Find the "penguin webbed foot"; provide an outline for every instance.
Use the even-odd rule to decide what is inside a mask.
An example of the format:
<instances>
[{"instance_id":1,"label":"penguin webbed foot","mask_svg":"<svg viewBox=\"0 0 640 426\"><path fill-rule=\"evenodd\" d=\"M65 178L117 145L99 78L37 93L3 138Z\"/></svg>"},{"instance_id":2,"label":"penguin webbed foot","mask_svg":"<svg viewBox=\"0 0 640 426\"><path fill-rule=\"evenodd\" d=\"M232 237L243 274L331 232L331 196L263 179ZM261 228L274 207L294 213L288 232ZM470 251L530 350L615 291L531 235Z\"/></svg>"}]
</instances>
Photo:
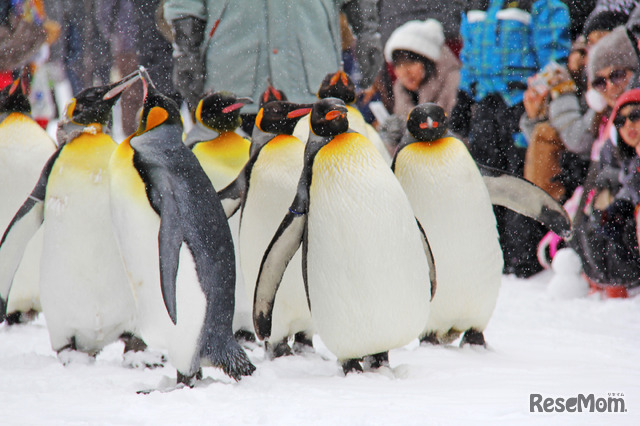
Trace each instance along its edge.
<instances>
[{"instance_id":1,"label":"penguin webbed foot","mask_svg":"<svg viewBox=\"0 0 640 426\"><path fill-rule=\"evenodd\" d=\"M66 366L72 363L87 364L94 362L100 350L90 351L81 351L77 346L75 336L70 339L68 344L56 350L58 358L63 365Z\"/></svg>"},{"instance_id":2,"label":"penguin webbed foot","mask_svg":"<svg viewBox=\"0 0 640 426\"><path fill-rule=\"evenodd\" d=\"M250 376L255 371L256 367L252 364L244 350L235 340L231 339L228 344L217 350L213 350L205 357L210 361L211 365L222 369L225 374L237 381L238 381L244 376Z\"/></svg>"},{"instance_id":3,"label":"penguin webbed foot","mask_svg":"<svg viewBox=\"0 0 640 426\"><path fill-rule=\"evenodd\" d=\"M361 373L364 371L360 361L363 359L351 359L344 361L341 363L344 375L348 375L350 373Z\"/></svg>"},{"instance_id":4,"label":"penguin webbed foot","mask_svg":"<svg viewBox=\"0 0 640 426\"><path fill-rule=\"evenodd\" d=\"M177 370L177 374L176 385L184 384L186 386L190 388L194 388L196 381L202 380L203 376L202 370L201 368L193 374L189 375L185 375L178 371Z\"/></svg>"},{"instance_id":5,"label":"penguin webbed foot","mask_svg":"<svg viewBox=\"0 0 640 426\"><path fill-rule=\"evenodd\" d=\"M315 352L313 344L312 338L307 336L306 332L297 332L294 337L294 342L292 346L292 349L295 354L300 355Z\"/></svg>"},{"instance_id":6,"label":"penguin webbed foot","mask_svg":"<svg viewBox=\"0 0 640 426\"><path fill-rule=\"evenodd\" d=\"M284 339L274 345L269 342L265 342L265 352L267 359L272 360L281 357L294 355L288 343L288 338L284 338Z\"/></svg>"},{"instance_id":7,"label":"penguin webbed foot","mask_svg":"<svg viewBox=\"0 0 640 426\"><path fill-rule=\"evenodd\" d=\"M236 342L243 346L247 343L251 344L255 344L257 341L255 334L251 331L244 329L238 329L234 334L234 338Z\"/></svg>"},{"instance_id":8,"label":"penguin webbed foot","mask_svg":"<svg viewBox=\"0 0 640 426\"><path fill-rule=\"evenodd\" d=\"M167 358L162 354L148 350L146 343L140 338L128 332L123 334L119 337L124 343L125 345L123 353L123 366L130 368L147 368L151 369L163 367L167 360Z\"/></svg>"},{"instance_id":9,"label":"penguin webbed foot","mask_svg":"<svg viewBox=\"0 0 640 426\"><path fill-rule=\"evenodd\" d=\"M437 345L441 344L435 332L431 333L428 333L422 337L420 339L420 345L422 346L433 345Z\"/></svg>"},{"instance_id":10,"label":"penguin webbed foot","mask_svg":"<svg viewBox=\"0 0 640 426\"><path fill-rule=\"evenodd\" d=\"M475 346L481 346L486 348L486 344L483 333L482 331L478 331L472 328L466 331L463 336L460 343L460 348L467 344Z\"/></svg>"},{"instance_id":11,"label":"penguin webbed foot","mask_svg":"<svg viewBox=\"0 0 640 426\"><path fill-rule=\"evenodd\" d=\"M36 319L38 315L38 311L32 310L24 312L18 311L10 313L11 314L6 315L5 320L8 326L16 325L21 324L25 324L31 322ZM0 323L2 322L0 315Z\"/></svg>"},{"instance_id":12,"label":"penguin webbed foot","mask_svg":"<svg viewBox=\"0 0 640 426\"><path fill-rule=\"evenodd\" d=\"M383 352L371 355L368 355L363 358L363 365L366 370L375 370L379 369L383 367L389 367L389 355L388 350L387 352Z\"/></svg>"}]
</instances>

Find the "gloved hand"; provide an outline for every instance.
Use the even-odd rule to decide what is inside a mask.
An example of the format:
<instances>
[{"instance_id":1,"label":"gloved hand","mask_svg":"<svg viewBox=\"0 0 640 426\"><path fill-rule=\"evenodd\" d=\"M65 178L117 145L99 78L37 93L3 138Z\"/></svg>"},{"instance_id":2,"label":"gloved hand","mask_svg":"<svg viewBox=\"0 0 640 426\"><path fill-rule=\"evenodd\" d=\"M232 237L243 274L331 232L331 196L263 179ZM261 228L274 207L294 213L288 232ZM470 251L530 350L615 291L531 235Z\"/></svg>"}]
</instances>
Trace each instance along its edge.
<instances>
[{"instance_id":1,"label":"gloved hand","mask_svg":"<svg viewBox=\"0 0 640 426\"><path fill-rule=\"evenodd\" d=\"M360 67L362 78L359 84L364 88L369 88L373 83L376 76L381 69L384 62L383 53L383 48L379 31L379 23L378 0L352 0L344 6L343 10L349 22L356 37L356 59Z\"/></svg>"},{"instance_id":2,"label":"gloved hand","mask_svg":"<svg viewBox=\"0 0 640 426\"><path fill-rule=\"evenodd\" d=\"M406 130L406 121L396 115L391 115L379 126L378 131L379 135L388 147L392 148L393 152L395 149L401 140Z\"/></svg>"},{"instance_id":3,"label":"gloved hand","mask_svg":"<svg viewBox=\"0 0 640 426\"><path fill-rule=\"evenodd\" d=\"M204 82L205 70L203 56L200 49L204 39L205 21L193 17L180 18L171 22L174 38L174 58L173 81L176 88L186 101L191 111L195 109L204 91Z\"/></svg>"},{"instance_id":4,"label":"gloved hand","mask_svg":"<svg viewBox=\"0 0 640 426\"><path fill-rule=\"evenodd\" d=\"M471 110L475 100L464 90L458 90L456 103L452 111L450 120L449 121L449 129L453 132L463 137L468 137L470 129L471 115L472 111Z\"/></svg>"}]
</instances>

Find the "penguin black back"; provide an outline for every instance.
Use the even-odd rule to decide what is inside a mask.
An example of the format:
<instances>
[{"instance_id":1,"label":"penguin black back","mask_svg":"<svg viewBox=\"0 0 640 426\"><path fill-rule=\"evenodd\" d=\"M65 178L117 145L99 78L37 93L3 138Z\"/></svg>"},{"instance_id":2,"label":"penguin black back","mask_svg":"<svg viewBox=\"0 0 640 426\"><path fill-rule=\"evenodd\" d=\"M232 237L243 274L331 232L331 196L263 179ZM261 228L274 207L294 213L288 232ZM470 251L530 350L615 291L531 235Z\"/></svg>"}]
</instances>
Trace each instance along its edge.
<instances>
[{"instance_id":1,"label":"penguin black back","mask_svg":"<svg viewBox=\"0 0 640 426\"><path fill-rule=\"evenodd\" d=\"M318 98L323 99L331 97L337 98L343 100L347 104L354 102L356 98L356 90L355 85L351 79L343 70L340 70L335 73L330 73L325 76L317 93Z\"/></svg>"}]
</instances>

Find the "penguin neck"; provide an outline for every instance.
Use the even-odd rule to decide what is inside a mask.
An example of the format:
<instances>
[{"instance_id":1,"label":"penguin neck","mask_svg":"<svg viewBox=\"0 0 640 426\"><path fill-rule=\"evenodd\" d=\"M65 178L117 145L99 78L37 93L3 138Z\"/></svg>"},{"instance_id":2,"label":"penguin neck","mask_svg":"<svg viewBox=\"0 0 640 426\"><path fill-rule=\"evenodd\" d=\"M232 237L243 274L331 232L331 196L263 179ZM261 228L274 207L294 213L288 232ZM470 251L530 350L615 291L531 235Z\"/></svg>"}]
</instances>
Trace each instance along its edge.
<instances>
[{"instance_id":1,"label":"penguin neck","mask_svg":"<svg viewBox=\"0 0 640 426\"><path fill-rule=\"evenodd\" d=\"M256 126L254 126L251 139L250 155L252 156L256 154L270 141L277 136L276 134L265 132L260 129Z\"/></svg>"},{"instance_id":2,"label":"penguin neck","mask_svg":"<svg viewBox=\"0 0 640 426\"><path fill-rule=\"evenodd\" d=\"M98 123L81 124L69 120L59 123L56 135L59 147L86 133L89 134L108 133L108 127Z\"/></svg>"}]
</instances>

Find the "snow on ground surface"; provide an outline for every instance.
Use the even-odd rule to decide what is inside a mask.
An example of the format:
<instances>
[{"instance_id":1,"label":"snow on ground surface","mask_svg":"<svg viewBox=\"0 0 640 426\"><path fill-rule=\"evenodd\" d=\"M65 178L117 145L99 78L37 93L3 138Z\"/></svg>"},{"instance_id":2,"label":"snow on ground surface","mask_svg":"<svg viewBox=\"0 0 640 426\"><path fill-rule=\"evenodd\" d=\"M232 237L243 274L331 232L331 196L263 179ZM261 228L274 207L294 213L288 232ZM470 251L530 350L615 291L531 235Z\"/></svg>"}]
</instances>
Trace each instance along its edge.
<instances>
[{"instance_id":1,"label":"snow on ground surface","mask_svg":"<svg viewBox=\"0 0 640 426\"><path fill-rule=\"evenodd\" d=\"M9 327L0 324L0 425L46 424L51 425L138 425L201 424L224 425L249 424L274 425L405 425L474 423L479 424L640 424L640 298L600 300L597 296L566 300L551 298L546 290L552 272L544 272L528 280L505 277L495 313L485 333L490 348L420 347L416 342L390 353L391 371L344 376L335 359L316 337L317 354L266 361L261 346L248 352L257 369L253 376L236 383L214 368L204 368L205 384L192 389L185 388L166 393L136 394L137 390L160 387L175 380L175 369L169 365L155 370L128 369L122 366L122 343L114 343L101 352L94 363L73 362L65 368L50 348L45 321L42 315L32 324ZM582 394L606 399L611 394L622 394L627 413L529 413L529 400L532 393L548 398L570 398Z\"/></svg>"}]
</instances>

